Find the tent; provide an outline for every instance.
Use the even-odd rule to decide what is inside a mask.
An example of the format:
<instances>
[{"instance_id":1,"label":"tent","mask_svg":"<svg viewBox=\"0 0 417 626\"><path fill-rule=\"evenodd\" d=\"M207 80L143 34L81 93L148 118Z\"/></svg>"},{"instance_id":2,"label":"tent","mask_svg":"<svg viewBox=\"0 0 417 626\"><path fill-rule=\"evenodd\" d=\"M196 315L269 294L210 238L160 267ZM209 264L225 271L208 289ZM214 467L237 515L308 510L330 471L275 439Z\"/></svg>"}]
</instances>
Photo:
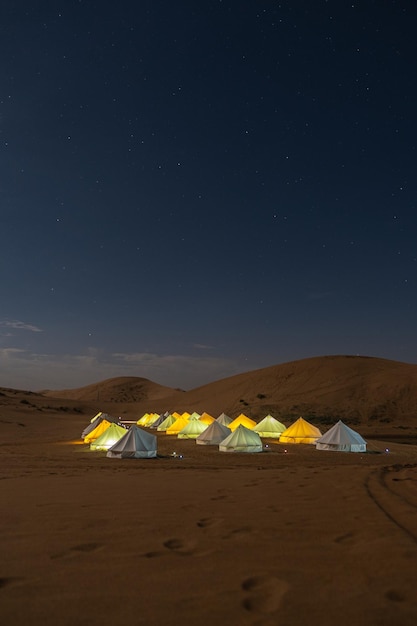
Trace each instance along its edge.
<instances>
[{"instance_id":1,"label":"tent","mask_svg":"<svg viewBox=\"0 0 417 626\"><path fill-rule=\"evenodd\" d=\"M267 438L279 438L282 432L286 430L287 427L270 415L268 415L258 423L253 429L254 431L258 433L260 437Z\"/></svg>"},{"instance_id":2,"label":"tent","mask_svg":"<svg viewBox=\"0 0 417 626\"><path fill-rule=\"evenodd\" d=\"M148 419L144 425L145 426L149 428L152 426L155 421L159 420L160 416L160 414L158 413L151 413Z\"/></svg>"},{"instance_id":3,"label":"tent","mask_svg":"<svg viewBox=\"0 0 417 626\"><path fill-rule=\"evenodd\" d=\"M145 425L147 422L149 418L149 413L145 413L142 417L137 420L136 424L139 425Z\"/></svg>"},{"instance_id":4,"label":"tent","mask_svg":"<svg viewBox=\"0 0 417 626\"><path fill-rule=\"evenodd\" d=\"M195 412L194 412L190 415L189 419L200 419L200 417L201 417L199 413Z\"/></svg>"},{"instance_id":5,"label":"tent","mask_svg":"<svg viewBox=\"0 0 417 626\"><path fill-rule=\"evenodd\" d=\"M316 449L321 450L326 450L350 452L366 452L366 441L361 436L361 435L346 425L340 420L336 424L327 431L324 435L317 439L316 444Z\"/></svg>"},{"instance_id":6,"label":"tent","mask_svg":"<svg viewBox=\"0 0 417 626\"><path fill-rule=\"evenodd\" d=\"M172 425L168 427L165 431L167 435L178 435L178 434L189 422L188 418L184 417L180 417L172 423Z\"/></svg>"},{"instance_id":7,"label":"tent","mask_svg":"<svg viewBox=\"0 0 417 626\"><path fill-rule=\"evenodd\" d=\"M243 414L240 414L240 415L227 425L233 432L239 425L242 425L249 429L253 429L254 426L256 426L256 422L250 418Z\"/></svg>"},{"instance_id":8,"label":"tent","mask_svg":"<svg viewBox=\"0 0 417 626\"><path fill-rule=\"evenodd\" d=\"M168 414L168 415L161 423L157 428L157 431L162 432L164 432L178 419L171 414Z\"/></svg>"},{"instance_id":9,"label":"tent","mask_svg":"<svg viewBox=\"0 0 417 626\"><path fill-rule=\"evenodd\" d=\"M190 419L183 429L180 430L177 436L181 439L195 439L201 434L208 428L208 424L200 421L199 419Z\"/></svg>"},{"instance_id":10,"label":"tent","mask_svg":"<svg viewBox=\"0 0 417 626\"><path fill-rule=\"evenodd\" d=\"M215 420L215 421L206 428L196 439L196 444L205 445L219 445L224 439L230 435L232 431L226 426L220 423Z\"/></svg>"},{"instance_id":11,"label":"tent","mask_svg":"<svg viewBox=\"0 0 417 626\"><path fill-rule=\"evenodd\" d=\"M216 418L216 420L217 422L228 427L232 420L230 417L223 412Z\"/></svg>"},{"instance_id":12,"label":"tent","mask_svg":"<svg viewBox=\"0 0 417 626\"><path fill-rule=\"evenodd\" d=\"M107 450L121 438L126 432L125 428L114 423L111 423L100 436L94 439L90 444L90 450Z\"/></svg>"},{"instance_id":13,"label":"tent","mask_svg":"<svg viewBox=\"0 0 417 626\"><path fill-rule=\"evenodd\" d=\"M109 448L106 456L110 458L155 458L157 455L157 437L141 429L136 425L132 425L129 429L114 445Z\"/></svg>"},{"instance_id":14,"label":"tent","mask_svg":"<svg viewBox=\"0 0 417 626\"><path fill-rule=\"evenodd\" d=\"M222 441L219 445L219 450L223 452L234 452L255 453L262 452L263 449L261 440L258 434L252 430L242 425L239 425L234 432L233 432Z\"/></svg>"},{"instance_id":15,"label":"tent","mask_svg":"<svg viewBox=\"0 0 417 626\"><path fill-rule=\"evenodd\" d=\"M149 428L154 429L158 428L166 418L170 414L167 412L162 414L157 418L157 419L150 424Z\"/></svg>"},{"instance_id":16,"label":"tent","mask_svg":"<svg viewBox=\"0 0 417 626\"><path fill-rule=\"evenodd\" d=\"M99 412L90 422L82 432L81 437L83 439L96 428L100 425L99 424L105 420L110 423L113 422L119 424L119 419L110 416L106 413Z\"/></svg>"},{"instance_id":17,"label":"tent","mask_svg":"<svg viewBox=\"0 0 417 626\"><path fill-rule=\"evenodd\" d=\"M203 412L200 417L200 421L206 424L206 427L215 421L215 418L206 412Z\"/></svg>"},{"instance_id":18,"label":"tent","mask_svg":"<svg viewBox=\"0 0 417 626\"><path fill-rule=\"evenodd\" d=\"M280 435L279 443L298 443L315 444L317 439L322 435L319 429L300 417Z\"/></svg>"},{"instance_id":19,"label":"tent","mask_svg":"<svg viewBox=\"0 0 417 626\"><path fill-rule=\"evenodd\" d=\"M97 424L95 428L86 434L83 438L85 443L90 443L96 439L103 434L103 432L114 422L111 422L106 419L100 419L99 423Z\"/></svg>"}]
</instances>

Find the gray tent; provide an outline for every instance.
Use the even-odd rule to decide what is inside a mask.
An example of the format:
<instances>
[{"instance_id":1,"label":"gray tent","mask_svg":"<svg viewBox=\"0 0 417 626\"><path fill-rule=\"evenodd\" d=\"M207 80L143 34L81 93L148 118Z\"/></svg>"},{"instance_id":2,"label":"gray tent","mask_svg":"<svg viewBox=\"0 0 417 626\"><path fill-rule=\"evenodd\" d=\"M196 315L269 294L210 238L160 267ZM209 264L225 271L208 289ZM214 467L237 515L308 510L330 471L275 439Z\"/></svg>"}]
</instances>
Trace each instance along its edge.
<instances>
[{"instance_id":1,"label":"gray tent","mask_svg":"<svg viewBox=\"0 0 417 626\"><path fill-rule=\"evenodd\" d=\"M227 426L233 421L232 418L231 418L223 412L216 418L216 421L221 424Z\"/></svg>"},{"instance_id":2,"label":"gray tent","mask_svg":"<svg viewBox=\"0 0 417 626\"><path fill-rule=\"evenodd\" d=\"M232 431L226 426L220 423L215 420L196 438L196 443L200 445L219 445L224 439L230 435Z\"/></svg>"},{"instance_id":3,"label":"gray tent","mask_svg":"<svg viewBox=\"0 0 417 626\"><path fill-rule=\"evenodd\" d=\"M156 436L141 429L137 425L132 425L129 429L108 451L106 456L110 458L153 458L157 456L157 440Z\"/></svg>"},{"instance_id":4,"label":"gray tent","mask_svg":"<svg viewBox=\"0 0 417 626\"><path fill-rule=\"evenodd\" d=\"M366 441L355 431L339 420L336 424L332 427L323 435L316 440L316 449L321 450L326 450L350 452L366 452Z\"/></svg>"}]
</instances>

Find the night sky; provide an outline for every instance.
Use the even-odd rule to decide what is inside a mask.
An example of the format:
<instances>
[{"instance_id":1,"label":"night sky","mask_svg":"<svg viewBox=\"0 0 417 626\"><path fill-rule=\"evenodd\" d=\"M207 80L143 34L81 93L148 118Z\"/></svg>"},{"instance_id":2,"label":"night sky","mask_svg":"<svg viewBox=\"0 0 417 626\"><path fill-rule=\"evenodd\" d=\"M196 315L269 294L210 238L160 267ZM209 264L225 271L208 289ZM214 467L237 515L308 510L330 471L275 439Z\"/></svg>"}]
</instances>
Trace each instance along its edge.
<instances>
[{"instance_id":1,"label":"night sky","mask_svg":"<svg viewBox=\"0 0 417 626\"><path fill-rule=\"evenodd\" d=\"M416 202L417 90L416 2L412 0L295 0L289 1L197 0L91 0L5 0L0 6L0 160L1 265L0 270L0 385L31 390L78 387L119 375L143 376L161 384L189 389L233 374L313 356L332 354L357 354L417 363L417 206Z\"/></svg>"}]
</instances>

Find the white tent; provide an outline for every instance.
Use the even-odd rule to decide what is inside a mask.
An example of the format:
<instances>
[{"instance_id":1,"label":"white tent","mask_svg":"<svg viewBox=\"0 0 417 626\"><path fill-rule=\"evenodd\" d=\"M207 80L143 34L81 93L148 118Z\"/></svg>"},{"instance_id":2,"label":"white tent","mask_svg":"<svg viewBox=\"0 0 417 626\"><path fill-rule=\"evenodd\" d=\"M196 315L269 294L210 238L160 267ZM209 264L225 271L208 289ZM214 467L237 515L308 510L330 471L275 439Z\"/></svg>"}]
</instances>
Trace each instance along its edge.
<instances>
[{"instance_id":1,"label":"white tent","mask_svg":"<svg viewBox=\"0 0 417 626\"><path fill-rule=\"evenodd\" d=\"M141 429L137 425L132 425L123 437L112 446L108 451L106 456L110 458L155 458L157 455L157 440L156 436Z\"/></svg>"},{"instance_id":2,"label":"white tent","mask_svg":"<svg viewBox=\"0 0 417 626\"><path fill-rule=\"evenodd\" d=\"M261 440L258 434L252 430L240 424L230 435L219 444L219 450L223 452L238 452L253 453L262 452L263 449Z\"/></svg>"},{"instance_id":3,"label":"white tent","mask_svg":"<svg viewBox=\"0 0 417 626\"><path fill-rule=\"evenodd\" d=\"M227 426L233 421L232 418L231 418L223 412L216 418L216 420L217 422L223 425Z\"/></svg>"},{"instance_id":4,"label":"white tent","mask_svg":"<svg viewBox=\"0 0 417 626\"><path fill-rule=\"evenodd\" d=\"M316 449L321 450L326 450L350 452L366 452L366 441L355 431L339 420L336 424L327 431L324 435L317 439L316 444Z\"/></svg>"},{"instance_id":5,"label":"white tent","mask_svg":"<svg viewBox=\"0 0 417 626\"><path fill-rule=\"evenodd\" d=\"M230 435L232 431L226 426L220 423L215 420L215 421L206 428L196 439L196 443L202 445L219 445L224 439Z\"/></svg>"}]
</instances>

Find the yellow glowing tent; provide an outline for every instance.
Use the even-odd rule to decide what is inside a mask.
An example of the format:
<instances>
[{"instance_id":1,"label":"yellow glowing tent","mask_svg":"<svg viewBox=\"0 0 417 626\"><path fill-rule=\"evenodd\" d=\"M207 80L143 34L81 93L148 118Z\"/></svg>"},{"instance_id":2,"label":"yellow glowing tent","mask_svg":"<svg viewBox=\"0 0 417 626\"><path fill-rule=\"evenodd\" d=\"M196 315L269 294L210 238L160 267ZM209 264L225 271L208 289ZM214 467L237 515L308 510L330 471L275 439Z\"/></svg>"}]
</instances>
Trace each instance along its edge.
<instances>
[{"instance_id":1,"label":"yellow glowing tent","mask_svg":"<svg viewBox=\"0 0 417 626\"><path fill-rule=\"evenodd\" d=\"M119 439L125 435L127 431L125 428L114 423L111 423L107 429L98 437L90 443L90 450L107 450L115 444Z\"/></svg>"},{"instance_id":2,"label":"yellow glowing tent","mask_svg":"<svg viewBox=\"0 0 417 626\"><path fill-rule=\"evenodd\" d=\"M105 419L103 419L93 430L84 437L84 442L86 443L90 443L96 439L103 434L107 428L113 423Z\"/></svg>"},{"instance_id":3,"label":"yellow glowing tent","mask_svg":"<svg viewBox=\"0 0 417 626\"><path fill-rule=\"evenodd\" d=\"M144 425L144 426L149 427L157 420L159 419L160 415L157 413L150 413L146 422Z\"/></svg>"},{"instance_id":4,"label":"yellow glowing tent","mask_svg":"<svg viewBox=\"0 0 417 626\"><path fill-rule=\"evenodd\" d=\"M209 425L215 421L215 418L206 412L203 412L200 417L200 421L206 424L207 425Z\"/></svg>"},{"instance_id":5,"label":"yellow glowing tent","mask_svg":"<svg viewBox=\"0 0 417 626\"><path fill-rule=\"evenodd\" d=\"M322 435L319 429L300 417L280 435L279 443L298 443L315 444L317 439Z\"/></svg>"},{"instance_id":6,"label":"yellow glowing tent","mask_svg":"<svg viewBox=\"0 0 417 626\"><path fill-rule=\"evenodd\" d=\"M187 425L189 421L187 418L181 417L180 417L170 426L165 431L167 435L178 435L179 432Z\"/></svg>"},{"instance_id":7,"label":"yellow glowing tent","mask_svg":"<svg viewBox=\"0 0 417 626\"><path fill-rule=\"evenodd\" d=\"M145 413L142 417L137 420L136 424L139 425L145 425L147 422L149 418L149 413Z\"/></svg>"},{"instance_id":8,"label":"yellow glowing tent","mask_svg":"<svg viewBox=\"0 0 417 626\"><path fill-rule=\"evenodd\" d=\"M249 429L253 429L256 424L256 422L242 413L230 423L228 424L227 425L230 430L234 431L240 425L242 425Z\"/></svg>"}]
</instances>

